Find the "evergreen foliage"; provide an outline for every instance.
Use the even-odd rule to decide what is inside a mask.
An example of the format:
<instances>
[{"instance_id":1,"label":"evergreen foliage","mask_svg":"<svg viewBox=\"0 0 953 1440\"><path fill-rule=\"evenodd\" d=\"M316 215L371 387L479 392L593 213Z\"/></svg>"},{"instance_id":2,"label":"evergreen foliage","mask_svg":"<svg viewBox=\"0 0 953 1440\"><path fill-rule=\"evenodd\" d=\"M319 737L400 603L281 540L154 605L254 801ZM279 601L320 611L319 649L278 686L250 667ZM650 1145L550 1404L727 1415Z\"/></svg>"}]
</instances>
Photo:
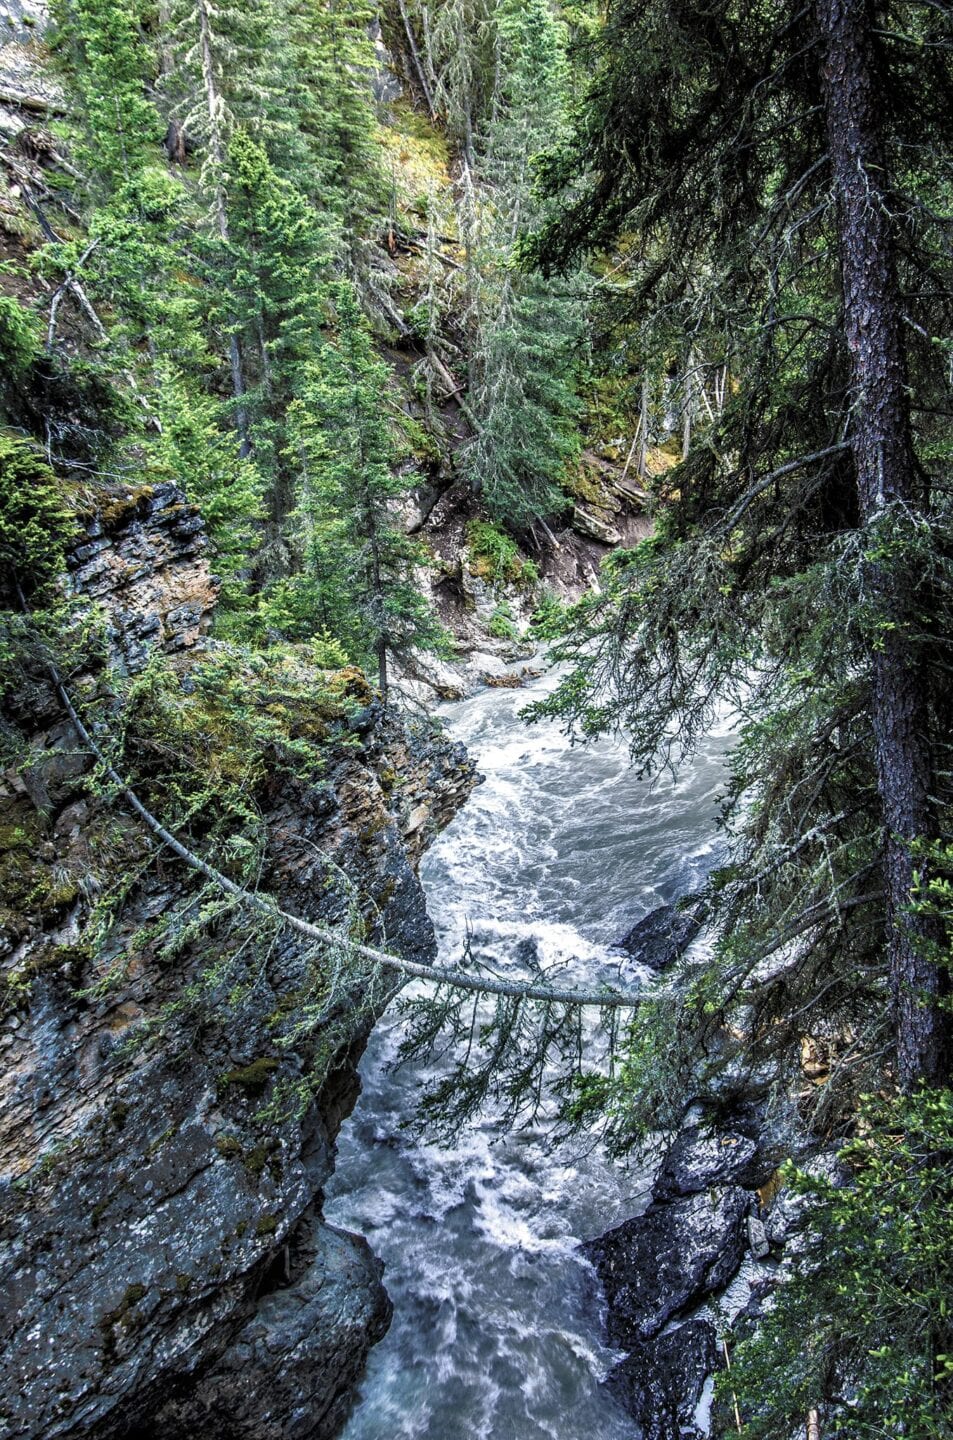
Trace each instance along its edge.
<instances>
[{"instance_id":1,"label":"evergreen foliage","mask_svg":"<svg viewBox=\"0 0 953 1440\"><path fill-rule=\"evenodd\" d=\"M839 1184L788 1168L786 1182L804 1197L810 1213L792 1280L783 1287L757 1332L734 1351L731 1375L721 1377L724 1401L733 1390L743 1417L745 1440L794 1433L806 1414L824 1395L823 1432L864 1440L885 1435L912 1435L928 1440L949 1436L953 1411L953 1347L949 1303L953 1273L953 1093L943 1088L889 1101L867 1099L861 1112L862 1134L840 1153L850 1181Z\"/></svg>"},{"instance_id":2,"label":"evergreen foliage","mask_svg":"<svg viewBox=\"0 0 953 1440\"><path fill-rule=\"evenodd\" d=\"M616 303L637 324L660 313L693 344L700 315L726 338L734 391L722 414L696 432L686 460L662 485L655 538L610 559L603 592L582 602L565 653L576 666L545 711L559 714L585 734L624 729L639 765L649 769L691 749L720 704L734 703L743 721L726 816L733 846L731 863L711 884L719 941L711 970L680 1020L682 1097L714 1066L767 1059L788 1079L799 1071L801 1034L821 1034L833 1074L817 1101L830 1121L850 1114L855 1092L879 1080L892 1045L908 1080L918 1072L907 1042L922 1031L923 1067L943 1072L942 1048L944 972L926 958L938 935L934 923L909 917L913 842L940 834L949 814L948 762L924 779L925 747L941 758L949 731L950 514L937 438L945 432L943 353L928 339L945 328L950 263L933 197L942 192L952 81L947 18L909 6L874 34L866 9L858 23L869 64L892 103L864 123L881 128L880 215L893 215L889 233L864 239L848 228L849 196L832 203L830 157L842 112L825 97L824 38L812 13L764 11L740 20L729 4L701 13L679 4L618 1L594 53L594 76L573 142L548 160L548 184L574 183L564 215L543 234L538 251L550 266L617 235L624 280ZM905 402L867 411L856 366L875 338L843 340L857 297L845 269L853 245L895 255L896 282L885 272L880 317L907 306L897 375L906 367ZM901 450L909 427L912 451L877 500L864 478L875 431L889 412ZM628 1077L644 1124L658 1095L650 1065L638 1062ZM902 816L890 796L902 766L919 805ZM930 57L914 81L912 46L918 35ZM909 167L910 146L928 140L916 173ZM917 721L906 739L897 703Z\"/></svg>"},{"instance_id":3,"label":"evergreen foliage","mask_svg":"<svg viewBox=\"0 0 953 1440\"><path fill-rule=\"evenodd\" d=\"M478 202L474 232L470 238L478 279L470 297L472 339L469 360L469 407L476 421L476 434L464 458L465 472L493 518L519 529L562 506L558 483L578 454L577 420L580 408L575 392L583 318L581 286L567 280L555 282L517 267L520 236L541 214L533 192L533 157L560 133L567 82L564 30L546 0L501 0L495 11L497 76L486 139L477 164Z\"/></svg>"},{"instance_id":4,"label":"evergreen foliage","mask_svg":"<svg viewBox=\"0 0 953 1440\"><path fill-rule=\"evenodd\" d=\"M308 146L308 167L296 177L317 208L336 227L337 243L355 280L361 277L368 266L363 246L371 226L386 208L387 186L367 79L375 62L368 34L375 10L363 0L292 0L289 19L294 77L294 102L298 127Z\"/></svg>"},{"instance_id":5,"label":"evergreen foliage","mask_svg":"<svg viewBox=\"0 0 953 1440\"><path fill-rule=\"evenodd\" d=\"M392 513L393 504L417 482L417 476L399 474L392 422L386 411L388 371L378 358L351 284L339 281L332 289L334 337L323 345L293 412L295 446L302 465L301 499L298 509L303 555L302 574L283 598L310 633L327 627L340 637L350 656L364 660L374 656L382 694L387 695L387 658L417 649L446 649L446 641L414 579L414 566L425 563L419 545L407 536Z\"/></svg>"},{"instance_id":6,"label":"evergreen foliage","mask_svg":"<svg viewBox=\"0 0 953 1440\"><path fill-rule=\"evenodd\" d=\"M0 433L0 578L4 607L15 611L20 608L20 593L45 600L65 567L65 547L76 528L74 514L69 505L65 488L35 451L21 439Z\"/></svg>"},{"instance_id":7,"label":"evergreen foliage","mask_svg":"<svg viewBox=\"0 0 953 1440\"><path fill-rule=\"evenodd\" d=\"M847 1187L791 1176L813 1199L810 1240L759 1335L741 1345L732 1378L750 1437L788 1434L817 1405L836 1434L951 1434L951 904L953 541L950 405L953 36L949 6L912 0L818 0L750 8L727 0L609 0L607 7L540 0L399 0L386 17L430 120L406 106L384 162L368 0L55 0L52 51L68 100L65 120L3 148L29 207L29 224L3 230L24 252L0 268L0 401L0 491L0 685L10 713L49 684L51 655L92 656L94 617L63 626L62 575L76 516L106 479L173 478L201 508L224 593L212 655L182 679L161 663L97 696L116 722L111 757L92 749L114 788L121 767L181 836L202 879L145 937L163 957L220 927L221 953L180 1005L192 1014L240 984L245 902L263 916L254 942L274 943L278 912L254 891L267 851L256 800L273 770L312 784L373 693L353 664L372 668L386 701L394 664L450 645L423 595L427 550L407 534L401 514L420 479L410 451L466 478L480 514L466 525L466 565L493 585L528 591L539 577L512 537L565 507L579 453L587 335L602 345L597 381L613 426L623 430L638 376L643 480L650 432L681 419L682 462L655 482L653 537L606 560L599 588L567 612L544 593L534 625L571 667L537 713L558 717L584 739L620 731L643 772L677 765L726 706L740 718L723 813L730 854L703 897L714 948L633 997L501 980L472 963L411 1004L405 1054L422 1054L452 1031L468 1042L424 1104L432 1125L448 1133L492 1098L507 1121L541 1112L553 1065L567 1126L601 1125L618 1154L681 1122L687 1103L750 1090L797 1097L800 1123L828 1136L850 1134ZM320 952L278 1042L332 1057L357 1009L369 1016L390 992L386 956L342 942L340 956ZM104 947L133 880L124 872L96 903L93 930ZM397 368L424 382L426 434L411 418ZM421 194L399 200L398 167L417 146ZM510 603L500 596L488 627L502 641L518 634ZM19 165L32 144L44 162L45 189ZM823 1057L825 1084L806 1085L804 1054ZM270 1066L228 1076L254 1090ZM32 978L14 971L17 1004ZM580 1005L603 1006L584 1028Z\"/></svg>"}]
</instances>

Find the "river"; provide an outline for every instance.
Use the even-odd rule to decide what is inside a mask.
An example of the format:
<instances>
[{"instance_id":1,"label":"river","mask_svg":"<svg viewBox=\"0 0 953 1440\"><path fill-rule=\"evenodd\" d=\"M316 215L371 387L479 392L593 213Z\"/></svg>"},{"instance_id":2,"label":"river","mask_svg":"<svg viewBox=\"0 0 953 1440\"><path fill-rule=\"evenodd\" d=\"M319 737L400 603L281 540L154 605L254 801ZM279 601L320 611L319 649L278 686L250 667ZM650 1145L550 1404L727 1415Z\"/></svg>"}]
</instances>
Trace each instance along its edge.
<instances>
[{"instance_id":1,"label":"river","mask_svg":"<svg viewBox=\"0 0 953 1440\"><path fill-rule=\"evenodd\" d=\"M332 1223L364 1234L386 1265L385 1282L396 1307L390 1332L374 1350L343 1440L630 1440L636 1429L599 1383L615 1359L600 1341L599 1298L592 1273L576 1251L580 1240L600 1233L644 1205L645 1175L636 1167L607 1162L597 1149L555 1147L542 1127L502 1136L490 1116L447 1146L414 1138L401 1124L412 1111L424 1077L416 1067L387 1068L399 1041L402 1018L393 1008L377 1027L362 1065L363 1095L340 1137L338 1162L324 1208ZM619 958L609 948L637 919L700 882L718 854L715 821L729 727L715 730L677 780L639 781L628 766L625 746L611 741L574 749L554 724L526 725L518 711L554 684L551 674L520 690L491 689L440 711L451 734L465 743L487 779L425 857L421 872L444 963L456 959L468 925L476 948L500 967L518 968L529 941L545 964L560 962L573 981L619 981Z\"/></svg>"}]
</instances>

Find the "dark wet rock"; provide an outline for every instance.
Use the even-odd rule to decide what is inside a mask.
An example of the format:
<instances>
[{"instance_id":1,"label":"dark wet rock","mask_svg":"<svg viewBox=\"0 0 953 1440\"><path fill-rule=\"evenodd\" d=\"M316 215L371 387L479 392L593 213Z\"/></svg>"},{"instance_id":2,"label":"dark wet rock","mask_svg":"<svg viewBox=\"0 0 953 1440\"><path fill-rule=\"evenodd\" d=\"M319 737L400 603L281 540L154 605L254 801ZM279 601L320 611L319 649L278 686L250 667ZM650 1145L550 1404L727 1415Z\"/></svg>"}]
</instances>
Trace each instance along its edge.
<instances>
[{"instance_id":1,"label":"dark wet rock","mask_svg":"<svg viewBox=\"0 0 953 1440\"><path fill-rule=\"evenodd\" d=\"M696 1194L717 1185L735 1185L756 1186L766 1179L772 1168L770 1161L763 1159L757 1141L735 1130L718 1130L696 1125L682 1131L666 1154L653 1186L653 1196L658 1202Z\"/></svg>"},{"instance_id":2,"label":"dark wet rock","mask_svg":"<svg viewBox=\"0 0 953 1440\"><path fill-rule=\"evenodd\" d=\"M749 1251L754 1259L759 1260L766 1258L770 1252L770 1243L764 1223L757 1215L748 1215L747 1226L747 1231Z\"/></svg>"},{"instance_id":3,"label":"dark wet rock","mask_svg":"<svg viewBox=\"0 0 953 1440\"><path fill-rule=\"evenodd\" d=\"M652 1206L642 1215L629 1220L583 1247L598 1273L608 1305L607 1333L610 1344L625 1349L657 1334L671 1317L679 1315L708 1295L725 1287L737 1272L746 1249L745 1219L751 1204L750 1194L737 1187L727 1187Z\"/></svg>"},{"instance_id":4,"label":"dark wet rock","mask_svg":"<svg viewBox=\"0 0 953 1440\"><path fill-rule=\"evenodd\" d=\"M695 1318L670 1327L660 1334L635 1345L609 1375L606 1385L641 1428L642 1440L680 1440L684 1436L696 1436L695 1417L706 1379L718 1366L717 1338L713 1324L705 1318Z\"/></svg>"},{"instance_id":5,"label":"dark wet rock","mask_svg":"<svg viewBox=\"0 0 953 1440\"><path fill-rule=\"evenodd\" d=\"M177 948L162 948L155 927L200 886L194 875L171 857L147 865L150 837L131 812L85 784L87 762L51 688L40 680L14 716L39 757L34 777L9 771L0 777L0 1427L4 1440L192 1440L322 1440L334 1432L350 1389L389 1314L378 1267L363 1244L324 1223L319 1199L334 1167L335 1136L360 1091L356 1068L375 1013L342 1008L330 1037L322 1028L282 1044L289 1022L316 982L314 950L288 931L261 946L245 945L246 927L184 928ZM263 830L260 885L297 916L334 925L358 903L370 937L417 961L432 961L436 945L416 871L420 855L473 789L475 773L464 751L428 729L415 734L371 705L362 739L329 731L318 776L267 771L255 796ZM194 511L172 486L122 492L86 530L93 553L74 558L72 584L102 607L110 664L136 671L155 650L166 653L187 694L188 668L203 649L215 592ZM96 900L121 874L131 878L106 949L86 943Z\"/></svg>"},{"instance_id":6,"label":"dark wet rock","mask_svg":"<svg viewBox=\"0 0 953 1440\"><path fill-rule=\"evenodd\" d=\"M322 1224L305 1231L310 1253L292 1284L285 1279L285 1256L278 1257L279 1287L264 1295L248 1323L231 1339L221 1359L182 1397L161 1403L142 1440L192 1440L198 1436L229 1436L231 1440L328 1440L337 1433L350 1404L351 1388L360 1374L369 1345L381 1338L390 1322L391 1306L381 1283L382 1267L364 1240Z\"/></svg>"},{"instance_id":7,"label":"dark wet rock","mask_svg":"<svg viewBox=\"0 0 953 1440\"><path fill-rule=\"evenodd\" d=\"M670 905L660 906L635 924L632 928L615 946L637 962L655 970L662 970L673 964L684 952L699 933L704 922L703 906L697 901L684 910Z\"/></svg>"}]
</instances>

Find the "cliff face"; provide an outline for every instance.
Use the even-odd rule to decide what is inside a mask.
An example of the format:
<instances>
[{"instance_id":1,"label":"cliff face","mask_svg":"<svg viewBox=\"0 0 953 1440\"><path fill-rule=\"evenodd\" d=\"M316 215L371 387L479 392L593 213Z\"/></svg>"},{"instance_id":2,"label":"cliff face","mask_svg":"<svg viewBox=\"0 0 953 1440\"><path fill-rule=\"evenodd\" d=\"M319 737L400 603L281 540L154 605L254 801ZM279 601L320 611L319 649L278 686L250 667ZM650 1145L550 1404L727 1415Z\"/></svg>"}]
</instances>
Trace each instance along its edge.
<instances>
[{"instance_id":1,"label":"cliff face","mask_svg":"<svg viewBox=\"0 0 953 1440\"><path fill-rule=\"evenodd\" d=\"M0 796L0 964L3 969L0 1098L0 1317L3 1339L0 1435L7 1437L232 1437L237 1440L332 1436L341 1421L350 1388L390 1315L378 1265L361 1240L333 1229L321 1217L321 1189L333 1169L335 1134L359 1093L355 1068L372 1019L343 998L332 1027L295 1026L314 993L317 958L287 933L244 936L242 916L207 913L213 900L179 861L158 854L140 822L88 782L90 767L66 718L39 685L30 766L6 774ZM363 918L364 932L418 961L433 958L435 942L414 867L427 842L461 805L476 781L464 752L431 732L415 737L384 715L358 675L339 682L340 712L325 707L319 775L267 767L252 800L264 838L258 882L288 909L310 919L339 920L346 906ZM103 608L109 662L124 673L140 671L154 648L173 657L173 681L186 696L214 649L203 638L215 599L200 519L172 486L119 498L90 523L70 562L75 588ZM102 895L111 893L108 931L103 931Z\"/></svg>"}]
</instances>

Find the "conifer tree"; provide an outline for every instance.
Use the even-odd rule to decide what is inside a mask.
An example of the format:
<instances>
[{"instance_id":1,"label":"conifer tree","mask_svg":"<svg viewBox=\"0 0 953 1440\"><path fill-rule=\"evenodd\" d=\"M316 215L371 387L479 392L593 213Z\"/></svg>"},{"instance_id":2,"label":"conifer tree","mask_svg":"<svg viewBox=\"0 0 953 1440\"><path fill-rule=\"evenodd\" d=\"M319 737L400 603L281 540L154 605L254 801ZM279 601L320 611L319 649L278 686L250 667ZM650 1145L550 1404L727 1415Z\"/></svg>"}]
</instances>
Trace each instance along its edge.
<instances>
[{"instance_id":1,"label":"conifer tree","mask_svg":"<svg viewBox=\"0 0 953 1440\"><path fill-rule=\"evenodd\" d=\"M715 1029L744 1014L748 1049L796 1067L801 1027L820 1025L846 1052L823 1092L829 1108L886 1061L904 1086L947 1081L951 1054L946 950L939 918L911 902L930 881L930 845L948 829L951 632L948 377L944 349L931 338L949 333L951 289L947 166L953 109L953 38L948 7L841 0L740 11L726 0L700 10L679 0L615 0L593 56L593 80L575 139L547 164L551 186L566 185L566 206L539 246L550 267L620 238L628 272L618 297L635 322L663 314L689 347L701 296L727 338L738 391L665 488L655 541L614 562L604 593L579 618L578 669L555 704L590 733L624 725L642 764L657 763L679 738L689 749L725 692L737 697L746 721L733 776L735 851L717 894L722 944L687 1046L701 1064Z\"/></svg>"},{"instance_id":2,"label":"conifer tree","mask_svg":"<svg viewBox=\"0 0 953 1440\"><path fill-rule=\"evenodd\" d=\"M501 0L496 14L499 78L484 154L479 163L476 266L479 273L469 371L469 407L477 421L477 432L463 462L474 489L495 518L517 527L559 507L558 481L577 452L575 377L579 363L583 311L581 289L572 279L553 281L518 269L518 247L522 229L540 217L533 191L532 159L559 131L567 82L563 30L546 0Z\"/></svg>"},{"instance_id":3,"label":"conifer tree","mask_svg":"<svg viewBox=\"0 0 953 1440\"><path fill-rule=\"evenodd\" d=\"M212 292L221 292L224 303L214 308L212 318L227 352L235 419L243 458L251 454L250 424L246 396L248 385L238 319L230 292L234 283L235 257L233 253L227 183L227 166L230 137L241 123L277 151L286 150L293 128L281 74L274 57L281 54L280 34L269 33L269 24L278 24L278 10L272 5L242 9L205 0L170 0L165 16L167 30L162 42L167 66L161 85L170 105L170 118L179 129L181 154L196 146L200 152L199 189L208 208L213 232L206 238L204 260Z\"/></svg>"},{"instance_id":4,"label":"conifer tree","mask_svg":"<svg viewBox=\"0 0 953 1440\"><path fill-rule=\"evenodd\" d=\"M359 277L368 267L363 244L375 216L382 215L386 202L386 187L377 135L377 120L369 79L375 61L368 33L375 11L365 0L291 0L288 24L294 76L293 101L298 128L307 146L307 168L294 178L300 189L312 199L328 229L336 227L338 248L352 274Z\"/></svg>"},{"instance_id":5,"label":"conifer tree","mask_svg":"<svg viewBox=\"0 0 953 1440\"><path fill-rule=\"evenodd\" d=\"M394 508L418 477L399 474L392 422L385 411L390 372L377 357L353 287L342 280L331 287L334 337L323 344L301 397L294 407L294 436L303 471L298 512L303 548L301 575L292 583L290 604L302 633L313 633L326 625L341 637L352 656L374 660L383 697L388 697L388 659L418 649L441 649L444 635L414 579L414 569L425 561L419 546L402 529Z\"/></svg>"},{"instance_id":6,"label":"conifer tree","mask_svg":"<svg viewBox=\"0 0 953 1440\"><path fill-rule=\"evenodd\" d=\"M271 526L267 544L270 556L259 558L259 568L271 574L285 567L281 527L294 502L294 480L287 463L287 412L303 381L304 367L318 346L323 314L322 286L334 252L334 235L328 226L320 226L318 213L292 184L277 174L263 146L239 126L229 140L224 178L228 194L231 272L228 297L233 327L243 337L244 369L249 385L244 402L257 466L267 484Z\"/></svg>"},{"instance_id":7,"label":"conifer tree","mask_svg":"<svg viewBox=\"0 0 953 1440\"><path fill-rule=\"evenodd\" d=\"M120 186L131 181L145 164L155 164L162 126L158 115L145 90L154 75L155 58L142 33L136 0L57 0L53 7L54 37L59 65L66 70L77 98L80 123L76 128L76 162L89 187L89 199L100 204Z\"/></svg>"},{"instance_id":8,"label":"conifer tree","mask_svg":"<svg viewBox=\"0 0 953 1440\"><path fill-rule=\"evenodd\" d=\"M166 473L202 506L213 544L216 568L223 581L225 608L241 606L246 588L240 576L247 563L261 506L261 478L251 459L239 457L216 388L215 361L208 349L203 299L195 284L182 284L182 267L192 264L192 256L181 254L182 238L197 219L184 185L168 173L159 143L165 125L147 94L158 60L144 33L135 3L61 0L57 8L56 54L81 100L74 123L74 151L84 174L89 212L87 236L59 245L60 265L80 276L107 316L109 349L100 363L138 388L140 404L130 412L143 423L130 428L126 441L156 474Z\"/></svg>"},{"instance_id":9,"label":"conifer tree","mask_svg":"<svg viewBox=\"0 0 953 1440\"><path fill-rule=\"evenodd\" d=\"M484 130L501 77L498 57L495 0L444 0L433 26L432 56L436 74L436 100L450 136L461 149L465 161L472 171L476 163L477 140Z\"/></svg>"}]
</instances>

